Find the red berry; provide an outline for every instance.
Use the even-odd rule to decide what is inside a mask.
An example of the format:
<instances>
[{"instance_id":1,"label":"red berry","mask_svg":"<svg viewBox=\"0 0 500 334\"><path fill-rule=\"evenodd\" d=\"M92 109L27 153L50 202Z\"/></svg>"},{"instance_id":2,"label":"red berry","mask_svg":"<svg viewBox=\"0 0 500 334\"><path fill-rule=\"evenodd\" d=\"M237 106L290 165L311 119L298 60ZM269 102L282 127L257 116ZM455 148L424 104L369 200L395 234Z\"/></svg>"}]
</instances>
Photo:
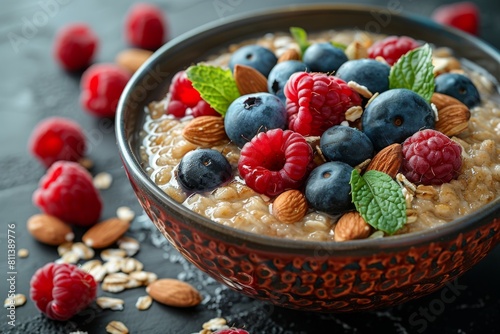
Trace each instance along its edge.
<instances>
[{"instance_id":1,"label":"red berry","mask_svg":"<svg viewBox=\"0 0 500 334\"><path fill-rule=\"evenodd\" d=\"M88 25L81 23L68 25L59 30L55 38L54 51L54 57L63 68L70 71L74 71L83 69L90 65L92 61L98 46L98 38Z\"/></svg>"},{"instance_id":2,"label":"red berry","mask_svg":"<svg viewBox=\"0 0 500 334\"><path fill-rule=\"evenodd\" d=\"M275 196L288 189L296 189L301 186L309 170L310 163L312 159L312 149L306 141L303 136L290 130L274 129L265 132L261 132L244 145L241 151L238 167L239 172L249 187L260 193L270 196Z\"/></svg>"},{"instance_id":3,"label":"red berry","mask_svg":"<svg viewBox=\"0 0 500 334\"><path fill-rule=\"evenodd\" d=\"M127 15L125 25L125 32L128 43L139 48L150 49L158 49L164 42L167 31L166 22L162 10L152 4L142 3L138 3L132 7Z\"/></svg>"},{"instance_id":4,"label":"red berry","mask_svg":"<svg viewBox=\"0 0 500 334\"><path fill-rule=\"evenodd\" d=\"M345 111L351 107L361 105L361 99L359 95L349 87L346 82L336 77L327 75L323 73L317 73L297 72L291 76L284 88L284 93L287 99L286 105L288 117L288 128L305 136L319 136L331 126L340 124L345 118Z\"/></svg>"},{"instance_id":5,"label":"red berry","mask_svg":"<svg viewBox=\"0 0 500 334\"><path fill-rule=\"evenodd\" d=\"M99 219L102 208L102 203L101 198L96 188L94 187L92 178L88 171L77 163L65 161L58 161L53 164L41 179L38 187L33 194L33 201L44 213L55 216L60 219L66 222L81 226L88 226L93 224Z\"/></svg>"},{"instance_id":6,"label":"red berry","mask_svg":"<svg viewBox=\"0 0 500 334\"><path fill-rule=\"evenodd\" d=\"M166 110L167 114L180 118L185 116L187 107L183 102L176 100L170 100L167 106Z\"/></svg>"},{"instance_id":7,"label":"red berry","mask_svg":"<svg viewBox=\"0 0 500 334\"><path fill-rule=\"evenodd\" d=\"M403 162L403 170L404 174L409 181L420 184L429 185L438 185L449 182L457 177L462 164L461 153L461 146L442 133L431 129L426 129L416 133L404 141L402 150L404 159Z\"/></svg>"},{"instance_id":8,"label":"red berry","mask_svg":"<svg viewBox=\"0 0 500 334\"><path fill-rule=\"evenodd\" d=\"M171 95L171 99L181 101L189 107L195 107L201 99L199 92L193 87L191 81L189 80L185 71L178 71L174 76L172 80L171 84L169 88L169 92Z\"/></svg>"},{"instance_id":9,"label":"red berry","mask_svg":"<svg viewBox=\"0 0 500 334\"><path fill-rule=\"evenodd\" d=\"M29 150L37 159L47 167L60 160L77 161L83 157L85 152L86 147L85 136L79 124L71 120L60 117L50 117L37 124L32 133L29 140Z\"/></svg>"},{"instance_id":10,"label":"red berry","mask_svg":"<svg viewBox=\"0 0 500 334\"><path fill-rule=\"evenodd\" d=\"M249 334L249 332L245 330L241 329L233 328L229 328L227 329L222 329L215 332L212 334Z\"/></svg>"},{"instance_id":11,"label":"red berry","mask_svg":"<svg viewBox=\"0 0 500 334\"><path fill-rule=\"evenodd\" d=\"M201 99L192 109L192 113L193 117L206 116L223 116L219 113L208 104L205 100Z\"/></svg>"},{"instance_id":12,"label":"red berry","mask_svg":"<svg viewBox=\"0 0 500 334\"><path fill-rule=\"evenodd\" d=\"M385 59L388 64L392 66L401 56L405 54L409 51L419 47L420 45L417 41L409 37L405 36L390 36L385 38L374 43L368 50L368 57L374 59L379 56Z\"/></svg>"},{"instance_id":13,"label":"red berry","mask_svg":"<svg viewBox=\"0 0 500 334\"><path fill-rule=\"evenodd\" d=\"M50 319L62 321L66 321L90 305L95 300L97 292L97 285L93 277L89 274L81 270L76 266L72 264L63 264L49 263L37 270L31 279L30 286L30 295L37 308Z\"/></svg>"},{"instance_id":14,"label":"red berry","mask_svg":"<svg viewBox=\"0 0 500 334\"><path fill-rule=\"evenodd\" d=\"M460 2L452 4L443 5L436 8L432 14L432 17L436 22L456 28L474 35L478 35L480 15L478 7L472 2Z\"/></svg>"},{"instance_id":15,"label":"red berry","mask_svg":"<svg viewBox=\"0 0 500 334\"><path fill-rule=\"evenodd\" d=\"M83 74L80 85L81 91L80 100L83 108L93 115L101 117L111 117L115 116L117 105L122 92L131 76L129 72L113 64L95 64L88 68Z\"/></svg>"}]
</instances>

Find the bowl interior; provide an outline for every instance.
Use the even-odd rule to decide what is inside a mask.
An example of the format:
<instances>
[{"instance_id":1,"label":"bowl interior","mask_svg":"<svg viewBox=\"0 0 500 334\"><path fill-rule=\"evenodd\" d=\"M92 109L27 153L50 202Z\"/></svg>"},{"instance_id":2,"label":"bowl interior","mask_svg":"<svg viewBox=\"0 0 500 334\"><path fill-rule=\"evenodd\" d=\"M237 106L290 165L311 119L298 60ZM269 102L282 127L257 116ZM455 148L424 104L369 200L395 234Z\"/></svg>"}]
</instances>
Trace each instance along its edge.
<instances>
[{"instance_id":1,"label":"bowl interior","mask_svg":"<svg viewBox=\"0 0 500 334\"><path fill-rule=\"evenodd\" d=\"M145 115L143 111L149 102L161 99L168 89L169 80L176 72L202 60L228 46L239 41L277 31L288 32L290 26L299 26L311 32L329 29L355 29L390 35L407 35L437 45L451 48L457 56L465 58L478 65L494 77L500 77L500 56L497 51L474 37L457 31L445 28L425 18L414 16L391 14L385 24L379 24L374 13L388 10L383 8L360 6L320 5L316 6L294 6L272 11L247 14L200 27L169 42L156 52L131 79L124 92L119 104L117 118L117 139L122 158L128 170L146 191L162 200L168 210L172 210L199 224L201 228L217 232L228 237L258 244L265 248L280 248L299 252L317 248L318 242L286 240L262 236L221 225L198 215L177 203L162 192L149 178L142 168L139 154L140 134ZM451 237L461 231L473 228L475 224L484 220L500 216L500 199L498 198L481 210L469 216L430 230L380 239L368 239L338 243L330 242L322 246L332 250L349 252L354 249L362 249L402 247L428 242L434 239Z\"/></svg>"}]
</instances>

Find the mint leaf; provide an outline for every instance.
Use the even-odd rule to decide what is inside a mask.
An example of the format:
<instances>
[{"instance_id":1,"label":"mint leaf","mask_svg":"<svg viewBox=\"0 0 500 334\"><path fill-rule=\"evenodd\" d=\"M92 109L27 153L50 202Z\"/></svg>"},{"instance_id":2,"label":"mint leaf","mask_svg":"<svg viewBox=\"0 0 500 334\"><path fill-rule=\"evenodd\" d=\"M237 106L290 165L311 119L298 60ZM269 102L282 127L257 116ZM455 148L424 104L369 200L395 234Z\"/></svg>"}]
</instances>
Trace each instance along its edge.
<instances>
[{"instance_id":1,"label":"mint leaf","mask_svg":"<svg viewBox=\"0 0 500 334\"><path fill-rule=\"evenodd\" d=\"M305 51L310 45L307 38L307 33L303 28L297 27L290 27L290 32L295 41L298 45L301 51L302 56L303 55Z\"/></svg>"},{"instance_id":2,"label":"mint leaf","mask_svg":"<svg viewBox=\"0 0 500 334\"><path fill-rule=\"evenodd\" d=\"M389 77L390 89L399 88L404 88L412 90L428 101L430 100L434 91L434 78L432 60L432 50L428 43L418 48L410 51L404 55L392 66Z\"/></svg>"},{"instance_id":3,"label":"mint leaf","mask_svg":"<svg viewBox=\"0 0 500 334\"><path fill-rule=\"evenodd\" d=\"M404 226L407 219L405 198L399 185L387 174L374 170L367 171L362 177L356 169L352 171L350 182L353 201L357 210L368 224L379 230L392 234Z\"/></svg>"},{"instance_id":4,"label":"mint leaf","mask_svg":"<svg viewBox=\"0 0 500 334\"><path fill-rule=\"evenodd\" d=\"M336 47L344 51L347 49L347 45L345 45L345 44L333 41L329 42L335 47Z\"/></svg>"},{"instance_id":5,"label":"mint leaf","mask_svg":"<svg viewBox=\"0 0 500 334\"><path fill-rule=\"evenodd\" d=\"M185 71L194 88L199 92L201 97L213 108L219 113L224 116L229 106L240 94L230 70L212 66L199 64L190 67Z\"/></svg>"}]
</instances>

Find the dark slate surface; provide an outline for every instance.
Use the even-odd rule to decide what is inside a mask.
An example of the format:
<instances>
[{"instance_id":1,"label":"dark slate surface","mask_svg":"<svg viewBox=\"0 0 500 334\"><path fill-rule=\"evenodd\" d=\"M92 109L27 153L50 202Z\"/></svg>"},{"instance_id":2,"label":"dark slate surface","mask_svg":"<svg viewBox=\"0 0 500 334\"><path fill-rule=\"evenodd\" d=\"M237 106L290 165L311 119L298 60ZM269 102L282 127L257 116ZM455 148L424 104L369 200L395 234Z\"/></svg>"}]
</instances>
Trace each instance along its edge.
<instances>
[{"instance_id":1,"label":"dark slate surface","mask_svg":"<svg viewBox=\"0 0 500 334\"><path fill-rule=\"evenodd\" d=\"M139 215L128 234L142 240L142 247L136 258L143 262L146 270L154 271L161 277L180 278L192 284L201 291L204 297L203 303L194 309L182 310L155 304L147 311L139 312L134 306L136 299L145 293L142 287L117 294L126 302L125 310L116 312L101 310L95 305L67 323L54 322L39 314L31 300L15 311L15 327L8 324L7 310L3 309L0 321L0 333L58 333L65 334L78 330L94 333L105 333L105 325L112 320L122 320L133 333L197 333L204 322L212 318L222 316L231 324L246 328L252 333L418 333L426 331L432 333L497 333L500 322L500 251L498 247L478 265L447 287L422 299L392 308L373 312L349 314L318 314L287 310L241 296L217 283L186 262L159 234L144 216L124 175L116 148L113 128L108 120L98 120L81 111L78 102L79 73L70 75L59 69L50 56L54 33L65 24L76 21L88 22L100 37L102 43L96 61L111 62L119 51L127 47L122 36L123 17L133 1L89 0L85 1L69 0L2 0L0 14L0 224L0 282L2 300L7 297L7 241L8 225L15 225L16 247L29 249L30 257L16 261L16 291L28 295L30 278L36 269L57 258L56 250L33 240L26 230L26 219L39 211L31 203L31 195L45 170L26 151L27 140L31 130L38 121L50 115L58 115L76 119L83 127L89 139L89 157L96 163L92 172L109 171L114 177L112 188L102 191L105 204L104 218L113 216L117 207L124 205L131 206ZM301 2L281 0L165 0L156 2L167 12L171 28L170 36L174 37L199 25L248 11ZM500 27L496 22L500 8L499 1L478 0L482 16L481 37L496 47L500 48ZM448 1L430 1L402 0L398 3L406 11L428 16L437 5ZM390 1L365 1L387 7ZM19 39L12 43L14 33Z\"/></svg>"}]
</instances>

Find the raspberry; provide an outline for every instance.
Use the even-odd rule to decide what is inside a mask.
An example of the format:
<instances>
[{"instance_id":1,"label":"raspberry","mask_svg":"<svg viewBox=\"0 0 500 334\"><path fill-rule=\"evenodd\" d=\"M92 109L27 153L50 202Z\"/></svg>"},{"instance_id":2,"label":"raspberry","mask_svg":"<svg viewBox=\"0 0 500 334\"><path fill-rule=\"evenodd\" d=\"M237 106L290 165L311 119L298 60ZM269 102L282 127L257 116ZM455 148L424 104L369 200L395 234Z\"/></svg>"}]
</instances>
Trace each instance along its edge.
<instances>
[{"instance_id":1,"label":"raspberry","mask_svg":"<svg viewBox=\"0 0 500 334\"><path fill-rule=\"evenodd\" d=\"M438 185L449 182L457 177L461 167L462 162L461 157L461 146L440 132L430 129L426 129L416 133L404 141L402 150L404 159L403 162L403 170L404 174L409 181L426 185Z\"/></svg>"},{"instance_id":2,"label":"raspberry","mask_svg":"<svg viewBox=\"0 0 500 334\"><path fill-rule=\"evenodd\" d=\"M72 264L63 264L49 263L37 270L31 279L30 286L30 295L37 308L49 318L54 320L65 321L69 319L87 307L96 298L97 286L93 276L81 270L76 266Z\"/></svg>"},{"instance_id":3,"label":"raspberry","mask_svg":"<svg viewBox=\"0 0 500 334\"><path fill-rule=\"evenodd\" d=\"M288 125L289 129L297 132L305 136L319 136L331 126L340 124L345 118L345 111L351 107L361 105L361 97L354 91L341 79L321 73L317 73L297 72L291 76L285 87L284 92L287 99L287 103Z\"/></svg>"},{"instance_id":4,"label":"raspberry","mask_svg":"<svg viewBox=\"0 0 500 334\"><path fill-rule=\"evenodd\" d=\"M453 27L477 36L479 32L479 24L480 16L478 7L472 2L460 2L452 4L439 6L433 11L432 16L433 20L439 23Z\"/></svg>"},{"instance_id":5,"label":"raspberry","mask_svg":"<svg viewBox=\"0 0 500 334\"><path fill-rule=\"evenodd\" d=\"M223 116L219 113L209 105L206 101L202 99L192 108L192 113L193 117L206 116Z\"/></svg>"},{"instance_id":6,"label":"raspberry","mask_svg":"<svg viewBox=\"0 0 500 334\"><path fill-rule=\"evenodd\" d=\"M84 156L86 147L85 136L81 128L77 123L65 118L59 117L50 117L37 124L32 133L29 140L29 150L37 159L47 167L49 167L57 160L77 161Z\"/></svg>"},{"instance_id":7,"label":"raspberry","mask_svg":"<svg viewBox=\"0 0 500 334\"><path fill-rule=\"evenodd\" d=\"M161 9L151 4L143 3L138 3L132 7L127 15L125 25L125 33L128 43L134 46L145 49L158 49L164 42L167 31L166 23Z\"/></svg>"},{"instance_id":8,"label":"raspberry","mask_svg":"<svg viewBox=\"0 0 500 334\"><path fill-rule=\"evenodd\" d=\"M83 74L80 85L81 89L80 101L84 109L95 116L104 117L111 117L115 116L117 105L122 92L131 76L129 72L113 64L95 64L88 68Z\"/></svg>"},{"instance_id":9,"label":"raspberry","mask_svg":"<svg viewBox=\"0 0 500 334\"><path fill-rule=\"evenodd\" d=\"M248 186L258 192L270 196L275 196L288 189L296 189L301 186L309 170L310 163L312 159L312 149L303 137L299 134L289 130L283 130L278 128L270 130L266 132L261 132L250 141L243 146L238 164L239 171Z\"/></svg>"},{"instance_id":10,"label":"raspberry","mask_svg":"<svg viewBox=\"0 0 500 334\"><path fill-rule=\"evenodd\" d=\"M167 114L172 115L178 118L184 117L186 113L187 106L182 102L177 100L170 100L167 106L166 110Z\"/></svg>"},{"instance_id":11,"label":"raspberry","mask_svg":"<svg viewBox=\"0 0 500 334\"><path fill-rule=\"evenodd\" d=\"M405 54L409 51L419 47L420 45L417 41L409 37L405 36L390 36L385 38L374 43L368 50L368 57L374 59L379 56L383 57L388 64L392 66L401 56Z\"/></svg>"},{"instance_id":12,"label":"raspberry","mask_svg":"<svg viewBox=\"0 0 500 334\"><path fill-rule=\"evenodd\" d=\"M213 333L216 334L249 334L249 332L245 330L241 329L233 328L230 328L226 329L222 329L215 332Z\"/></svg>"},{"instance_id":13,"label":"raspberry","mask_svg":"<svg viewBox=\"0 0 500 334\"><path fill-rule=\"evenodd\" d=\"M91 175L82 167L78 163L65 161L58 161L52 165L41 179L38 187L33 194L33 201L44 213L55 216L60 219L66 222L81 226L88 226L93 224L99 219L102 208L102 202L99 194L93 183Z\"/></svg>"},{"instance_id":14,"label":"raspberry","mask_svg":"<svg viewBox=\"0 0 500 334\"><path fill-rule=\"evenodd\" d=\"M199 92L193 87L191 81L189 80L185 71L180 71L175 74L173 78L170 86L169 91L171 95L171 99L176 100L183 102L186 106L191 107L195 107L201 99Z\"/></svg>"},{"instance_id":15,"label":"raspberry","mask_svg":"<svg viewBox=\"0 0 500 334\"><path fill-rule=\"evenodd\" d=\"M59 30L56 36L53 51L54 57L63 68L69 71L74 71L81 70L88 66L91 63L99 44L98 38L88 25L81 23L68 25Z\"/></svg>"}]
</instances>

